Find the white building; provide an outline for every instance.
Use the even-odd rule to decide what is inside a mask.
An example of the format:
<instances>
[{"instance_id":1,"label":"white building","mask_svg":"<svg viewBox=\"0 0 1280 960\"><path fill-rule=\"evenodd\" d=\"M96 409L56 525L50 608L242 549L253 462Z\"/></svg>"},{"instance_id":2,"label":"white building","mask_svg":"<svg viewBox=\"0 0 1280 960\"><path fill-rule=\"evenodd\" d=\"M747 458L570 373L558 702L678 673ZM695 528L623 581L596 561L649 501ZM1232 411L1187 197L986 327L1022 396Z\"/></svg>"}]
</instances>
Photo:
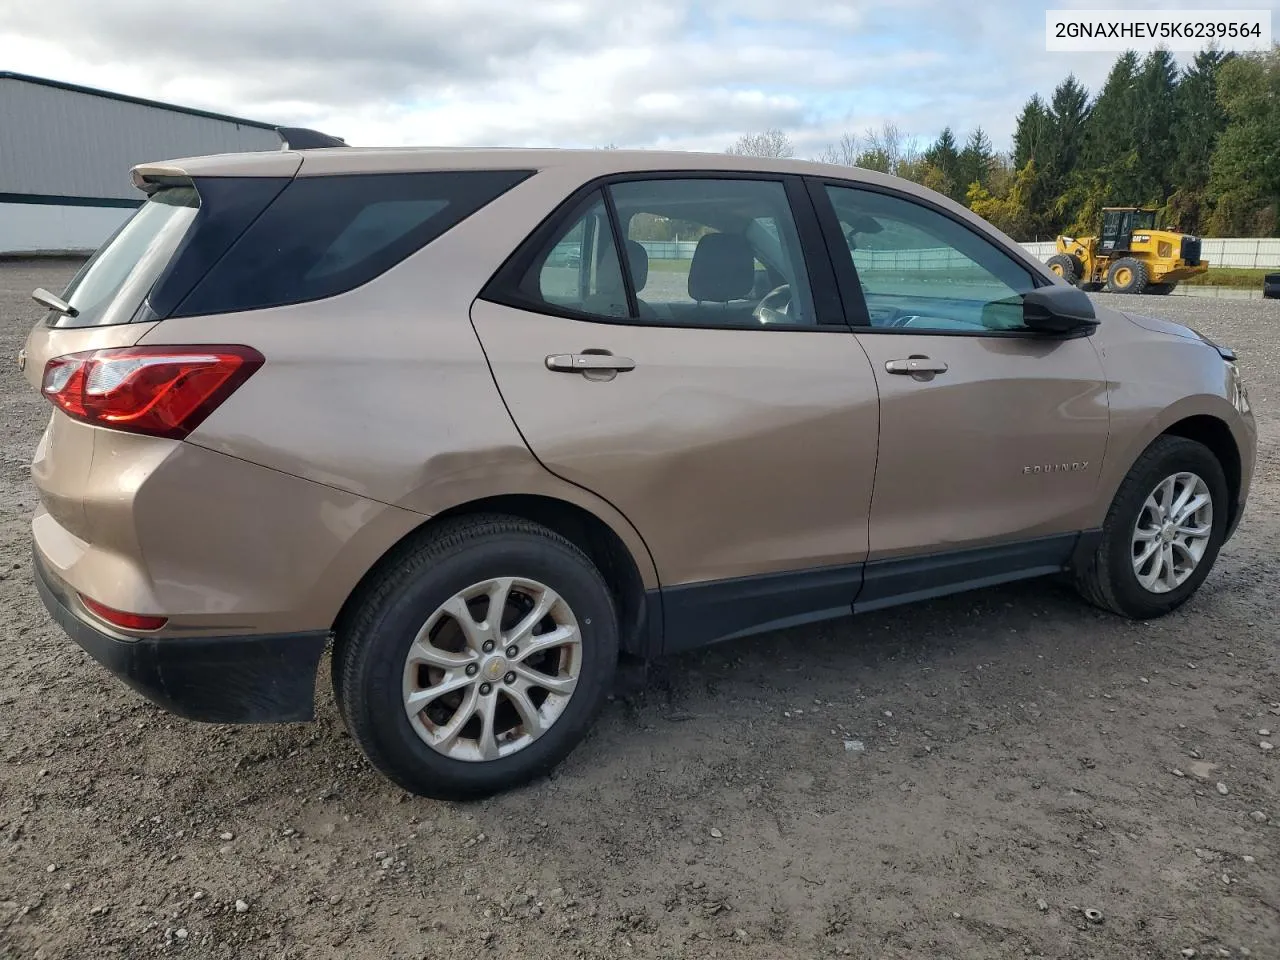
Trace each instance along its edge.
<instances>
[{"instance_id":1,"label":"white building","mask_svg":"<svg viewBox=\"0 0 1280 960\"><path fill-rule=\"evenodd\" d=\"M283 133L272 125L14 73L0 71L0 254L86 252L97 248L144 199L130 180L130 167L141 162L218 153L281 149Z\"/></svg>"}]
</instances>

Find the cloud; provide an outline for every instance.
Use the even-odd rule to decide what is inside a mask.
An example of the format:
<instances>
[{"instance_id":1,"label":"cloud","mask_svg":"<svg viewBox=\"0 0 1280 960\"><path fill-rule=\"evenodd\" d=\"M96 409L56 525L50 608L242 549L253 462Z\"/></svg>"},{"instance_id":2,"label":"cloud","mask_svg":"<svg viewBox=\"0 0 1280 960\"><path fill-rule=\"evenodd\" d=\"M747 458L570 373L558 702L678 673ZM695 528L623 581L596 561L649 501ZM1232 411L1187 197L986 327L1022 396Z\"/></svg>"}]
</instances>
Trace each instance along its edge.
<instances>
[{"instance_id":1,"label":"cloud","mask_svg":"<svg viewBox=\"0 0 1280 960\"><path fill-rule=\"evenodd\" d=\"M260 119L319 127L358 144L460 144L664 146L720 150L745 132L778 126L788 131L808 156L825 142L891 119L908 132L931 139L947 123L963 132L981 123L998 145L1007 140L1021 105L1032 92L1046 93L1072 69L1092 88L1101 83L1112 56L1045 54L1043 9L1015 0L958 5L951 0L655 0L627 5L598 0L349 0L199 0L110 0L48 0L0 6L0 42L7 68Z\"/></svg>"}]
</instances>

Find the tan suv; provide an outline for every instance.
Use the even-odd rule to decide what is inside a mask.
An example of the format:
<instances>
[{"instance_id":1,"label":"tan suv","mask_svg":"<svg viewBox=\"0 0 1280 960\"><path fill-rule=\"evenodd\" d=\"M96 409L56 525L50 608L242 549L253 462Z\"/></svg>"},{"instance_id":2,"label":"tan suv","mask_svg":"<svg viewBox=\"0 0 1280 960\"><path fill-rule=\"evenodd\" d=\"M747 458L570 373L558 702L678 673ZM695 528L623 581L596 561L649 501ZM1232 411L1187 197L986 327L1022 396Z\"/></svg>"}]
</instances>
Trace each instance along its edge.
<instances>
[{"instance_id":1,"label":"tan suv","mask_svg":"<svg viewBox=\"0 0 1280 960\"><path fill-rule=\"evenodd\" d=\"M440 797L482 796L546 772L579 742L606 697L618 662L1006 581L1067 572L1089 600L1126 617L1153 618L1177 608L1200 586L1244 510L1255 458L1256 433L1233 353L1176 324L1097 307L984 222L934 192L868 171L800 162L663 153L335 148L195 159L138 166L133 177L149 199L59 295L36 292L49 311L25 345L26 374L54 408L31 469L42 501L33 521L36 578L48 609L78 644L146 696L181 716L220 723L310 720L318 664L330 639L336 697L352 735L381 772L411 792Z\"/></svg>"}]
</instances>

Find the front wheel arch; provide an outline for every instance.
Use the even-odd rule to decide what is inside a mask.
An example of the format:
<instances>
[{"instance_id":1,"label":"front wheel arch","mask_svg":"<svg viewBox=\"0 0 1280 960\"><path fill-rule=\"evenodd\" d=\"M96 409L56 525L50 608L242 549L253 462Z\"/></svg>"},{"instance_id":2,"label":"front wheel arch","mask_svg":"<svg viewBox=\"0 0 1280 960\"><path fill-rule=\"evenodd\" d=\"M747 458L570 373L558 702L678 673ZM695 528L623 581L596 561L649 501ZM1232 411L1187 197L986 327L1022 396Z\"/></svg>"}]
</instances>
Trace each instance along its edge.
<instances>
[{"instance_id":1,"label":"front wheel arch","mask_svg":"<svg viewBox=\"0 0 1280 960\"><path fill-rule=\"evenodd\" d=\"M1242 468L1242 463L1239 448L1229 427L1224 421L1210 415L1195 415L1180 420L1166 428L1161 435L1177 436L1198 442L1209 449L1221 465L1227 482L1228 494L1228 530L1232 530L1238 518Z\"/></svg>"}]
</instances>

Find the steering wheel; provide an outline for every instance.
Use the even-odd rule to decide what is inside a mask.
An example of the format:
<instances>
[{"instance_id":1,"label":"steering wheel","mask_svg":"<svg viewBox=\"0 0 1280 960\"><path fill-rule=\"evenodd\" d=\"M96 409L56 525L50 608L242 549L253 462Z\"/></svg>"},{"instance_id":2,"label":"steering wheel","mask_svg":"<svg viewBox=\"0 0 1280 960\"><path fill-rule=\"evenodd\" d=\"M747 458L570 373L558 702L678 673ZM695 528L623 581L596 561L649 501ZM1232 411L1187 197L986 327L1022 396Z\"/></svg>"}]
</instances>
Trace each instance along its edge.
<instances>
[{"instance_id":1,"label":"steering wheel","mask_svg":"<svg viewBox=\"0 0 1280 960\"><path fill-rule=\"evenodd\" d=\"M789 313L791 302L791 292L789 284L783 284L770 291L754 308L752 317L761 323L792 323Z\"/></svg>"}]
</instances>

